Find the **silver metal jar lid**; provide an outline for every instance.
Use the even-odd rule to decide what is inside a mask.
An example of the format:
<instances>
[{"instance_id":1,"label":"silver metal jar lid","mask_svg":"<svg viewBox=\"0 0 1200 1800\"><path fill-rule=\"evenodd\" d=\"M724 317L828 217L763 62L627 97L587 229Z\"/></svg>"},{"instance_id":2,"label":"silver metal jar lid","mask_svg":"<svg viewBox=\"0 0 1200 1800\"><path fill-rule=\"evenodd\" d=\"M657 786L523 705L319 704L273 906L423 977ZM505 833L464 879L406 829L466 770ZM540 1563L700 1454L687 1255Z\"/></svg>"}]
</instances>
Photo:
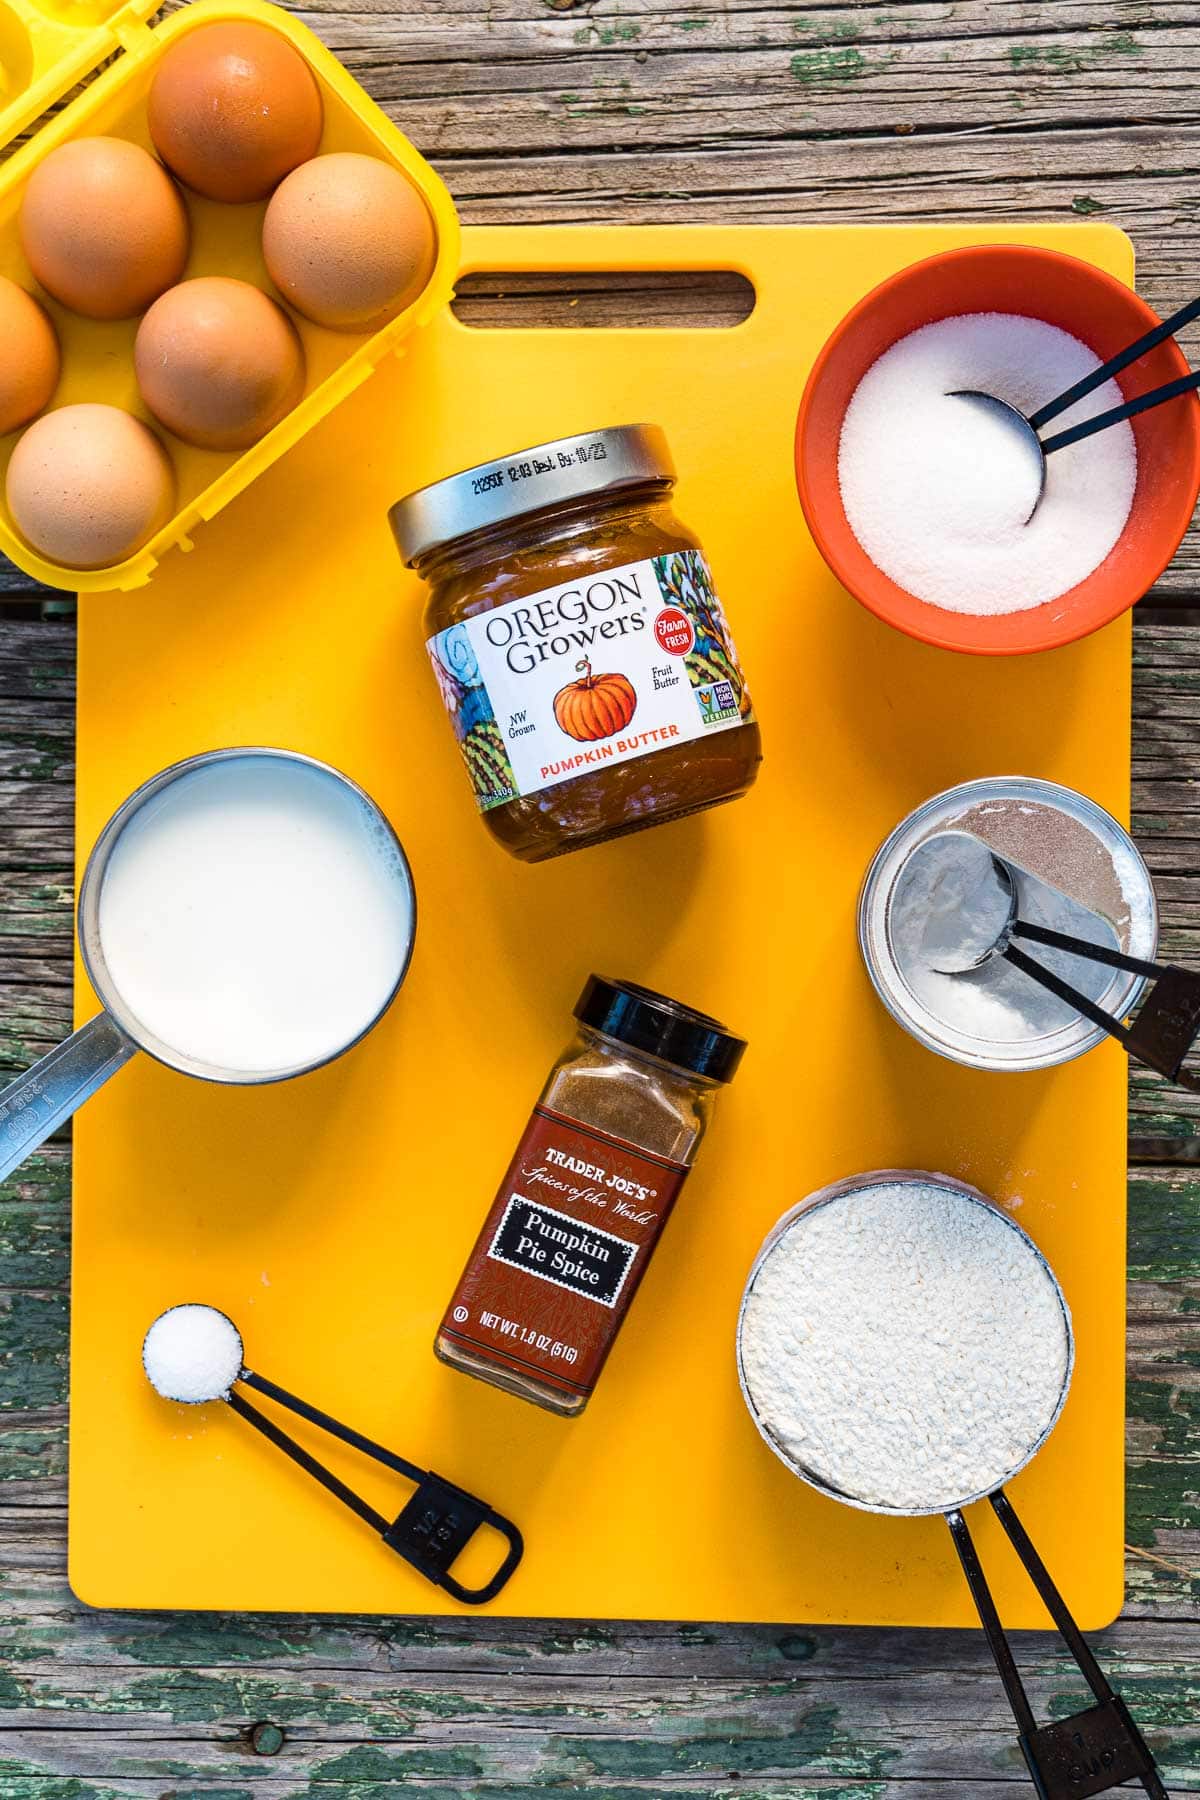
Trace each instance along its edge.
<instances>
[{"instance_id":1,"label":"silver metal jar lid","mask_svg":"<svg viewBox=\"0 0 1200 1800\"><path fill-rule=\"evenodd\" d=\"M677 474L662 428L648 423L587 431L520 450L455 474L403 497L389 509L389 521L403 560L408 567L436 547L472 533L568 501L651 481L671 485Z\"/></svg>"}]
</instances>

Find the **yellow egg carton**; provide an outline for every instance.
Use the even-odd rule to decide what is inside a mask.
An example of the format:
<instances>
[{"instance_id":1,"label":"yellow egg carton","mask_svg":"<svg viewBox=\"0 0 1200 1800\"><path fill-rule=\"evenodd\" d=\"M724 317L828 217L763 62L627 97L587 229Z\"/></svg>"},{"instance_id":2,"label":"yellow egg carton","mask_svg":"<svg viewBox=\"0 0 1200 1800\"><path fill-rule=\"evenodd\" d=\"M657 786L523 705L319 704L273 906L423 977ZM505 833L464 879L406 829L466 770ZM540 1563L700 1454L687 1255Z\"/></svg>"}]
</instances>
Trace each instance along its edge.
<instances>
[{"instance_id":1,"label":"yellow egg carton","mask_svg":"<svg viewBox=\"0 0 1200 1800\"><path fill-rule=\"evenodd\" d=\"M198 0L152 28L144 21L158 0L137 0L116 8L91 0L0 0L0 143L7 141L107 56L118 53L114 62L0 167L0 271L36 295L53 319L62 348L62 375L51 406L93 401L122 407L151 425L167 446L177 475L177 512L145 546L120 564L97 570L70 569L42 558L18 533L2 497L2 480L19 432L0 437L0 550L31 575L54 586L81 591L128 589L144 584L169 549L190 550L195 527L213 516L299 440L449 302L459 261L459 227L451 196L429 164L313 34L285 11L262 0ZM218 452L191 447L163 430L140 401L132 354L139 320L97 321L72 313L38 288L21 247L18 219L23 192L33 170L50 151L72 138L102 135L124 137L153 153L145 106L158 59L181 36L210 21L258 21L282 34L306 59L320 87L325 113L320 153L352 151L379 157L402 169L423 196L436 227L436 261L428 284L410 307L375 333L355 335L323 329L288 309L303 343L307 367L306 391L298 405L252 448L239 452ZM226 206L183 190L193 232L185 278L222 274L249 281L279 299L267 275L261 253L261 228L266 202Z\"/></svg>"}]
</instances>

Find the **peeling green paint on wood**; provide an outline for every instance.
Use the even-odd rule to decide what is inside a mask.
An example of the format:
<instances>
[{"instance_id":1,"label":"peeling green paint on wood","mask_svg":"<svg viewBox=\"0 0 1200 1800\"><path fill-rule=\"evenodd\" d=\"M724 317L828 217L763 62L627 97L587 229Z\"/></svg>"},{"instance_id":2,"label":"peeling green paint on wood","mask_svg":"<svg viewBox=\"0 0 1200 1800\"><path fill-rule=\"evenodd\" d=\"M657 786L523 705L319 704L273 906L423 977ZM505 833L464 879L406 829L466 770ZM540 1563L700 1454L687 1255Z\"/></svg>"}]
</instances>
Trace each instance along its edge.
<instances>
[{"instance_id":1,"label":"peeling green paint on wood","mask_svg":"<svg viewBox=\"0 0 1200 1800\"><path fill-rule=\"evenodd\" d=\"M619 1780L676 1777L702 1772L716 1777L736 1778L746 1773L828 1772L844 1776L881 1776L893 1754L880 1747L871 1748L842 1726L839 1708L831 1705L802 1706L786 1735L764 1736L756 1720L745 1720L745 1731L690 1737L657 1737L650 1733L641 1739L567 1738L556 1741L555 1752L567 1773L579 1765L589 1773Z\"/></svg>"},{"instance_id":2,"label":"peeling green paint on wood","mask_svg":"<svg viewBox=\"0 0 1200 1800\"><path fill-rule=\"evenodd\" d=\"M35 1294L18 1292L7 1296L0 1294L0 1323L4 1335L0 1352L0 1413L33 1411L65 1404L67 1383L66 1356L68 1321L68 1306L65 1294Z\"/></svg>"},{"instance_id":3,"label":"peeling green paint on wood","mask_svg":"<svg viewBox=\"0 0 1200 1800\"><path fill-rule=\"evenodd\" d=\"M794 78L805 86L819 86L831 83L842 83L860 78L868 71L868 61L861 51L852 46L838 49L823 49L797 53L791 58L790 69Z\"/></svg>"}]
</instances>

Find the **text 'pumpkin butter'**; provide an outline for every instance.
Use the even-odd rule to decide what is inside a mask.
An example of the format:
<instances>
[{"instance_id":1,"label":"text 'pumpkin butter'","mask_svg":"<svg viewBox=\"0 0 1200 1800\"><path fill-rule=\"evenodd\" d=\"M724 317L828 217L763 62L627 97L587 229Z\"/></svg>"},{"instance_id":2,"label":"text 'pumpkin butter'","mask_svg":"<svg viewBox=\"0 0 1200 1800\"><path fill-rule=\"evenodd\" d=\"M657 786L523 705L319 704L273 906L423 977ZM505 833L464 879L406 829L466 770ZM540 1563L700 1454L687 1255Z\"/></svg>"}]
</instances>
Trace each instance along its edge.
<instances>
[{"instance_id":1,"label":"text 'pumpkin butter'","mask_svg":"<svg viewBox=\"0 0 1200 1800\"><path fill-rule=\"evenodd\" d=\"M615 672L593 676L591 662L585 659L575 664L582 677L559 690L553 704L555 716L564 733L579 741L594 741L612 736L628 725L633 718L637 703L636 692L627 677Z\"/></svg>"},{"instance_id":2,"label":"text 'pumpkin butter'","mask_svg":"<svg viewBox=\"0 0 1200 1800\"><path fill-rule=\"evenodd\" d=\"M661 429L636 425L585 432L498 457L410 494L391 508L391 524L404 560L428 581L432 590L425 621L431 665L485 824L497 841L523 860L538 861L737 798L752 784L762 755L759 730L724 610L700 543L670 510L675 470Z\"/></svg>"}]
</instances>

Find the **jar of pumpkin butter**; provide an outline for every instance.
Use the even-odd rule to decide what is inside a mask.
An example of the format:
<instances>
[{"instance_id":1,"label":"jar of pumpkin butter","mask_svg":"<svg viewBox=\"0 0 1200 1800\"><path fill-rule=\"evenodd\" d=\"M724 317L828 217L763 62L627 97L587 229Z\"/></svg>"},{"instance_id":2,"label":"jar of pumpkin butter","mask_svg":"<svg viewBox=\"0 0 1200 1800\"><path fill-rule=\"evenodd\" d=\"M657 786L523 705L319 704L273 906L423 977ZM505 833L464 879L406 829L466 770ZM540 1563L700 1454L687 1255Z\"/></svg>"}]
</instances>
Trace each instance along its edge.
<instances>
[{"instance_id":1,"label":"jar of pumpkin butter","mask_svg":"<svg viewBox=\"0 0 1200 1800\"><path fill-rule=\"evenodd\" d=\"M671 511L675 471L662 429L644 424L599 430L534 446L449 477L397 501L388 514L401 555L430 585L426 645L485 824L501 845L523 860L538 861L735 799L753 783L761 756L760 734L734 645L700 542Z\"/></svg>"}]
</instances>

